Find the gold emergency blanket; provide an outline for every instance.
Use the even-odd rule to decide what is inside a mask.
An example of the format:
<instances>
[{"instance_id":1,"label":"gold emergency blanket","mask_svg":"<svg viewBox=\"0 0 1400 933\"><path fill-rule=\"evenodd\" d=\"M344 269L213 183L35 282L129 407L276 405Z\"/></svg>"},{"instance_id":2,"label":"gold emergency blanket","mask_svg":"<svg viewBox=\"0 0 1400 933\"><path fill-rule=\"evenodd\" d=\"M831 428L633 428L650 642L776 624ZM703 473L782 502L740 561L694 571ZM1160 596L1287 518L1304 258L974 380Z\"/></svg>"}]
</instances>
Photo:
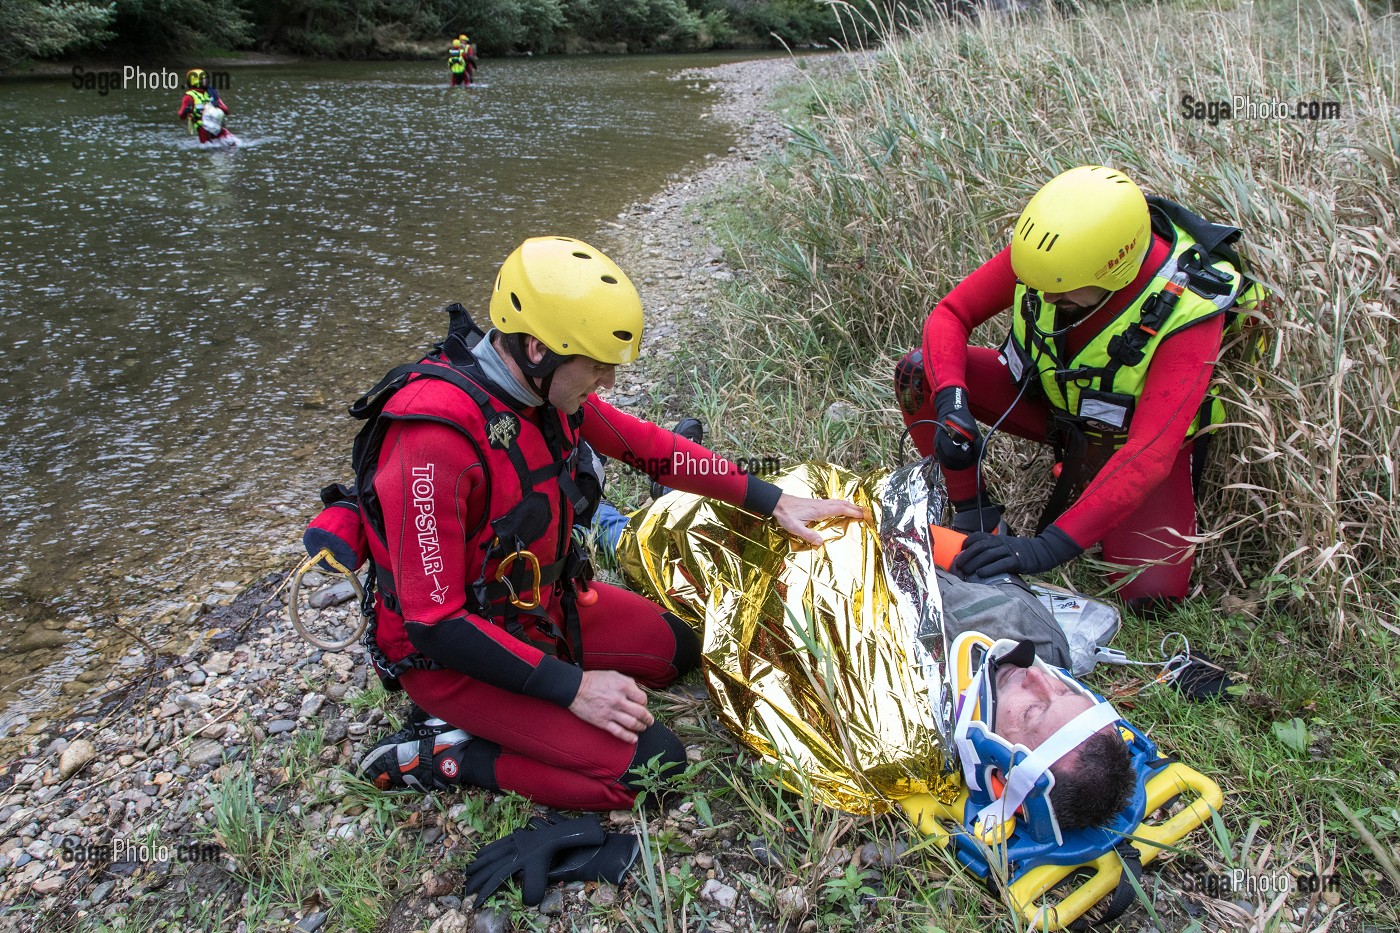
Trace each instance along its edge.
<instances>
[{"instance_id":1,"label":"gold emergency blanket","mask_svg":"<svg viewBox=\"0 0 1400 933\"><path fill-rule=\"evenodd\" d=\"M877 525L843 519L816 526L827 543L819 550L786 535L773 523L726 504L684 493L669 494L632 516L617 552L623 571L634 587L693 625L702 633L705 678L722 722L752 751L777 765L787 786L847 812L884 812L896 798L924 791L944 796L957 786L946 755L950 697L944 688L941 614L926 533L930 509L943 507L917 465L892 474L861 477L827 464L802 464L772 480L789 493L849 500L872 511Z\"/></svg>"}]
</instances>

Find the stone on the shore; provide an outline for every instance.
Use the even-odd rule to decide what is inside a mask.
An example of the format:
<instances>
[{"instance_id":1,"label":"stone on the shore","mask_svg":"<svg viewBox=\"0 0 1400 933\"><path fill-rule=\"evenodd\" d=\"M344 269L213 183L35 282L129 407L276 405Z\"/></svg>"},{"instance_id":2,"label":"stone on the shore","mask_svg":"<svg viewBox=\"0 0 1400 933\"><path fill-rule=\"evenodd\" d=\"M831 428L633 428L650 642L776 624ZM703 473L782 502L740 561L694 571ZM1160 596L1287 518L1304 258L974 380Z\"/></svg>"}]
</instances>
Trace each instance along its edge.
<instances>
[{"instance_id":1,"label":"stone on the shore","mask_svg":"<svg viewBox=\"0 0 1400 933\"><path fill-rule=\"evenodd\" d=\"M42 895L47 895L55 893L65 886L66 878L61 874L51 874L43 877L33 882L31 888L34 893Z\"/></svg>"},{"instance_id":2,"label":"stone on the shore","mask_svg":"<svg viewBox=\"0 0 1400 933\"><path fill-rule=\"evenodd\" d=\"M214 675L219 675L226 674L230 670L231 658L231 652L215 652L201 665L207 674Z\"/></svg>"},{"instance_id":3,"label":"stone on the shore","mask_svg":"<svg viewBox=\"0 0 1400 933\"><path fill-rule=\"evenodd\" d=\"M270 722L267 727L267 735L276 735L289 732L296 728L296 724L295 720L287 719L278 719Z\"/></svg>"},{"instance_id":4,"label":"stone on the shore","mask_svg":"<svg viewBox=\"0 0 1400 933\"><path fill-rule=\"evenodd\" d=\"M498 908L476 913L475 922L472 928L472 933L506 933L510 928L510 917L508 912ZM448 931L439 931L439 933L448 933Z\"/></svg>"},{"instance_id":5,"label":"stone on the shore","mask_svg":"<svg viewBox=\"0 0 1400 933\"><path fill-rule=\"evenodd\" d=\"M715 905L721 909L726 910L732 909L737 902L738 892L733 888L715 879L708 879L700 890L699 895L701 900Z\"/></svg>"},{"instance_id":6,"label":"stone on the shore","mask_svg":"<svg viewBox=\"0 0 1400 933\"><path fill-rule=\"evenodd\" d=\"M311 608L318 610L342 604L354 598L356 594L352 583L348 580L342 580L331 586L313 593L308 602Z\"/></svg>"},{"instance_id":7,"label":"stone on the shore","mask_svg":"<svg viewBox=\"0 0 1400 933\"><path fill-rule=\"evenodd\" d=\"M457 909L450 909L436 920L428 929L428 933L467 933L468 927L468 917ZM480 919L478 918L477 930L480 930Z\"/></svg>"},{"instance_id":8,"label":"stone on the shore","mask_svg":"<svg viewBox=\"0 0 1400 933\"><path fill-rule=\"evenodd\" d=\"M801 887L792 886L780 890L775 897L775 905L782 916L796 918L805 916L810 908L805 892Z\"/></svg>"},{"instance_id":9,"label":"stone on the shore","mask_svg":"<svg viewBox=\"0 0 1400 933\"><path fill-rule=\"evenodd\" d=\"M303 699L300 707L299 718L309 718L317 716L320 712L326 701L326 697L320 694L314 693L306 695Z\"/></svg>"},{"instance_id":10,"label":"stone on the shore","mask_svg":"<svg viewBox=\"0 0 1400 933\"><path fill-rule=\"evenodd\" d=\"M326 912L314 912L301 919L295 926L295 929L304 933L314 933L322 927L326 922L328 915Z\"/></svg>"},{"instance_id":11,"label":"stone on the shore","mask_svg":"<svg viewBox=\"0 0 1400 933\"><path fill-rule=\"evenodd\" d=\"M96 750L92 743L86 739L77 739L65 749L59 759L58 767L60 779L66 780L75 774L91 761L96 755Z\"/></svg>"}]
</instances>

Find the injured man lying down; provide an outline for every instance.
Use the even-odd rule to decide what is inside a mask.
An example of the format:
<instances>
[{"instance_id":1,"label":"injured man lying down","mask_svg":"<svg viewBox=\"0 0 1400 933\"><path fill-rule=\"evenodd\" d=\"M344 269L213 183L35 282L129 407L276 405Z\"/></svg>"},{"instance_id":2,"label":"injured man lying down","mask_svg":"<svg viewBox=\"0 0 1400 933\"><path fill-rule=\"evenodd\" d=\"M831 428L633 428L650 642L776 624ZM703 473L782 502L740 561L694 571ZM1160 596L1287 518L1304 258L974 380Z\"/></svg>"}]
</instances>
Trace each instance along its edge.
<instances>
[{"instance_id":1,"label":"injured man lying down","mask_svg":"<svg viewBox=\"0 0 1400 933\"><path fill-rule=\"evenodd\" d=\"M721 720L746 747L773 765L788 788L846 812L879 813L899 808L985 881L997 875L1012 904L1026 919L1052 928L1072 922L1106 897L1131 907L1131 887L1120 868L1140 873L1140 863L1208 818L1221 796L1209 779L1158 754L1152 742L1121 718L1110 703L1081 683L1118 629L1119 613L1108 604L1008 575L969 584L934 564L945 504L935 468L928 462L865 478L826 464L803 463L773 480L788 493L851 501L870 510L874 522L838 521L818 527L826 544L815 549L736 507L684 493L669 493L625 519L605 505L594 522L597 552L614 555L629 584L701 632L706 683ZM1102 868L1071 897L1060 883L1072 872ZM1159 827L1148 820L1189 795L1197 797ZM1094 920L1107 919L1102 903Z\"/></svg>"}]
</instances>

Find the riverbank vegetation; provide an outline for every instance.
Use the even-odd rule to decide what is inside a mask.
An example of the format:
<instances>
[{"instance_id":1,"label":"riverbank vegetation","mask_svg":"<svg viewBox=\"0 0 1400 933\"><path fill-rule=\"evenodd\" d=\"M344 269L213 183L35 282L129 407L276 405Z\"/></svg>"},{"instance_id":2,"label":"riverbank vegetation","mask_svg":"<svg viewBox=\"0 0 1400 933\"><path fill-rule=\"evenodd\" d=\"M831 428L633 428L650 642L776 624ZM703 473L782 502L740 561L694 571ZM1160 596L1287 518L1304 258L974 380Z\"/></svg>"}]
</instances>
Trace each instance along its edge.
<instances>
[{"instance_id":1,"label":"riverbank vegetation","mask_svg":"<svg viewBox=\"0 0 1400 933\"><path fill-rule=\"evenodd\" d=\"M1400 22L1357 5L1304 0L1299 3L1136 7L1123 15L992 17L975 24L946 22L892 46L849 82L812 82L788 149L712 218L732 262L743 266L705 342L696 342L694 388L708 423L728 426L738 450L875 466L908 461L891 382L896 360L920 343L921 326L936 300L1006 243L1009 225L1040 184L1076 164L1118 166L1147 189L1242 227L1249 268L1276 293L1270 308L1225 350L1216 378L1231 417L1214 439L1202 500L1196 595L1187 606L1153 619L1129 617L1119 644L1134 657L1158 657L1163 634L1180 630L1198 651L1224 659L1242 675L1234 703L1200 706L1152 688L1123 702L1164 748L1219 781L1228 795L1222 835L1191 846L1208 865L1337 874L1344 901L1378 910L1400 885L1393 734L1400 721L1395 635L1400 631L1400 515L1395 464L1400 457L1400 110ZM1028 533L1050 482L1050 454L1004 436L991 444L989 482L1011 506L1012 527ZM1253 904L1245 914L1207 900L1216 921L1259 929L1307 929L1321 921L1305 898ZM1200 120L1183 96L1202 101L1283 101L1288 115ZM1100 669L1092 682L1105 693L1140 685L1137 677ZM1069 582L1092 593L1104 584L1087 559ZM997 346L1009 325L1002 317L973 336L981 345Z\"/></svg>"},{"instance_id":2,"label":"riverbank vegetation","mask_svg":"<svg viewBox=\"0 0 1400 933\"><path fill-rule=\"evenodd\" d=\"M669 364L687 412L705 418L710 446L732 455L830 459L858 468L903 462L890 374L936 299L1001 245L1019 208L1042 181L1082 161L1115 164L1152 190L1244 227L1251 269L1280 296L1261 327L1270 344L1253 362L1232 347L1219 379L1234 417L1218 438L1205 503L1197 597L1154 620L1129 617L1116 645L1135 657L1154 657L1162 634L1175 630L1240 673L1232 701L1190 704L1140 671L1098 670L1090 678L1163 748L1222 784L1226 809L1143 876L1140 902L1117 929L1336 931L1386 928L1398 924L1396 727L1400 725L1394 465L1400 449L1396 378L1400 171L1396 27L1355 6L1303 0L1295 8L1253 4L1136 9L1131 19L1046 16L938 23L829 79L792 90L793 140L743 192L726 191L702 212L740 274ZM781 791L726 737L701 693L681 687L656 696L652 707L696 752L677 801L665 814L612 814L648 842L626 888L569 886L536 911L507 893L500 916L445 907L477 845L522 824L531 810L512 796L379 794L347 776L328 783L327 770L352 768L348 746L312 728L270 738L218 784L207 832L230 856L234 871L152 878L124 917L84 920L82 930L279 928L301 918L303 929L498 929L874 931L1019 929L1002 904L901 820L853 818ZM1341 103L1337 120L1193 120L1181 114L1180 94L1217 102L1241 95ZM991 476L1024 531L1049 463L1005 438L993 443ZM1195 891L1199 879L1233 871L1322 881L1315 891ZM399 707L375 687L347 698L351 711ZM327 691L324 672L314 663L298 672L296 690ZM1101 577L1080 569L1071 583L1093 590Z\"/></svg>"},{"instance_id":3,"label":"riverbank vegetation","mask_svg":"<svg viewBox=\"0 0 1400 933\"><path fill-rule=\"evenodd\" d=\"M822 0L485 0L469 3L458 0L361 0L355 3L328 3L321 0L166 0L0 0L0 70L26 59L87 55L108 58L253 50L335 58L432 58L444 53L447 38L469 34L483 55L592 51L672 51L864 42L876 34L858 24L913 15L931 0L852 0L855 17L838 18L838 5Z\"/></svg>"}]
</instances>

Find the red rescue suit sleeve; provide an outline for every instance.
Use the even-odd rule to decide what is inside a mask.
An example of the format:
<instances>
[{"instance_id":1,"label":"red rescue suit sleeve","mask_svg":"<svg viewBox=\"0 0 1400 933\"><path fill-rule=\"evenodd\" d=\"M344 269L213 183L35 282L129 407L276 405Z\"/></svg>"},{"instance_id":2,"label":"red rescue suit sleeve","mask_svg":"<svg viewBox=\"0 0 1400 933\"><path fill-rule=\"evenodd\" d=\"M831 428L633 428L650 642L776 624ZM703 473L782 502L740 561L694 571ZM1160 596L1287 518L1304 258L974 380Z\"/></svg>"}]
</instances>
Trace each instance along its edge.
<instances>
[{"instance_id":1,"label":"red rescue suit sleeve","mask_svg":"<svg viewBox=\"0 0 1400 933\"><path fill-rule=\"evenodd\" d=\"M1131 420L1125 445L1114 453L1077 500L1054 523L1083 549L1093 544L1124 519L1133 514L1167 477L1193 420L1205 398L1220 349L1224 323L1223 316L1218 315L1195 324L1164 339L1153 356L1145 378L1142 395Z\"/></svg>"},{"instance_id":2,"label":"red rescue suit sleeve","mask_svg":"<svg viewBox=\"0 0 1400 933\"><path fill-rule=\"evenodd\" d=\"M485 618L467 611L467 590L480 569L483 555L466 553L467 542L487 518L486 476L477 451L456 428L429 421L398 421L387 431L375 481L384 517L386 541L406 633L416 649L438 663L493 686L568 706L577 694L583 671L517 638Z\"/></svg>"},{"instance_id":3,"label":"red rescue suit sleeve","mask_svg":"<svg viewBox=\"0 0 1400 933\"><path fill-rule=\"evenodd\" d=\"M949 385L966 387L967 350L971 333L978 326L1010 306L1014 297L1016 277L1010 263L1010 248L1007 247L970 274L941 300L927 319L923 331L922 353L931 396L939 390Z\"/></svg>"},{"instance_id":4,"label":"red rescue suit sleeve","mask_svg":"<svg viewBox=\"0 0 1400 933\"><path fill-rule=\"evenodd\" d=\"M619 410L591 394L585 402L581 435L598 453L626 464L673 488L734 504L757 514L771 516L782 493L778 487L740 469L736 464L666 429Z\"/></svg>"},{"instance_id":5,"label":"red rescue suit sleeve","mask_svg":"<svg viewBox=\"0 0 1400 933\"><path fill-rule=\"evenodd\" d=\"M191 114L195 105L192 97L188 93L183 95L179 109L177 113L177 118L185 118Z\"/></svg>"}]
</instances>

